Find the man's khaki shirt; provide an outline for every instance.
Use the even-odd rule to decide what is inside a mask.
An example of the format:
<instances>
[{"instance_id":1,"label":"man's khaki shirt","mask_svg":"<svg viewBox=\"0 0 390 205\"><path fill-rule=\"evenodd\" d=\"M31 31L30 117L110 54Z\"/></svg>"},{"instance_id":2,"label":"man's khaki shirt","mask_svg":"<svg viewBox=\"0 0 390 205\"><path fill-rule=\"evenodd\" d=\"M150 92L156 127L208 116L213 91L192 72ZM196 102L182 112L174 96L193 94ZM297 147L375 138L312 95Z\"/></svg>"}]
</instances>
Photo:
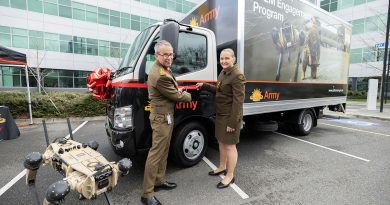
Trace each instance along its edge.
<instances>
[{"instance_id":1,"label":"man's khaki shirt","mask_svg":"<svg viewBox=\"0 0 390 205\"><path fill-rule=\"evenodd\" d=\"M191 95L187 92L180 92L178 89L177 83L169 69L164 69L161 64L156 61L153 65L148 77L148 83L147 81L149 97L151 101L151 113L164 114L164 115L168 114L173 114L176 102L191 102Z\"/></svg>"}]
</instances>

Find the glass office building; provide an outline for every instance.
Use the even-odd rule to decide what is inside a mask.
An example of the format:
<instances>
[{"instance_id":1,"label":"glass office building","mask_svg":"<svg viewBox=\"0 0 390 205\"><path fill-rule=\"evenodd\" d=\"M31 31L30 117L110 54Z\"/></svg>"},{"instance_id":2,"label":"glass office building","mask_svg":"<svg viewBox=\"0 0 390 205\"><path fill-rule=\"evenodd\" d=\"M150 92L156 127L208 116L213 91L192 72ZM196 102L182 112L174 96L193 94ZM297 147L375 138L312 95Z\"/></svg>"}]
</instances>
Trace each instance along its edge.
<instances>
[{"instance_id":1,"label":"glass office building","mask_svg":"<svg viewBox=\"0 0 390 205\"><path fill-rule=\"evenodd\" d=\"M30 85L36 87L37 68L39 68L42 85L49 88L86 88L86 75L96 67L104 66L114 70L118 67L121 57L125 55L127 50L139 32L150 25L167 18L180 19L203 0L75 0L0 0L0 45L7 47L26 54L29 67L34 71L29 74ZM24 68L9 66L0 66L0 88L17 88L26 86L25 73Z\"/></svg>"},{"instance_id":2,"label":"glass office building","mask_svg":"<svg viewBox=\"0 0 390 205\"><path fill-rule=\"evenodd\" d=\"M323 9L330 12L352 24L353 28L353 33L351 41L350 66L349 72L350 86L353 90L367 91L367 82L369 78L381 78L383 71L384 44L385 40L389 0L321 0L319 6Z\"/></svg>"}]
</instances>

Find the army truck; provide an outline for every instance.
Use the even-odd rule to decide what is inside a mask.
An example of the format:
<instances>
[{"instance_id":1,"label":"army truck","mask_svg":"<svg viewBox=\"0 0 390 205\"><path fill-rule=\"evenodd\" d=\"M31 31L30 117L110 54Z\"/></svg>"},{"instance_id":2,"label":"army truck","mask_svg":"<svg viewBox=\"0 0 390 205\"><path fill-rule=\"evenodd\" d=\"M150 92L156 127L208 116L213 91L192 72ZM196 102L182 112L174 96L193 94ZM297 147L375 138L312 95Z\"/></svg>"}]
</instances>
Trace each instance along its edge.
<instances>
[{"instance_id":1,"label":"army truck","mask_svg":"<svg viewBox=\"0 0 390 205\"><path fill-rule=\"evenodd\" d=\"M199 162L204 155L208 142L214 139L214 121L215 115L214 94L196 89L196 82L215 83L221 68L218 61L220 51L225 48L233 48L237 57L237 63L247 79L246 85L244 111L244 128L261 129L271 131L277 129L278 124L284 123L294 135L307 135L316 126L324 108L328 107L332 110L343 111L346 101L351 31L351 25L303 0L209 0L201 4L180 21L169 20L150 26L141 32L130 47L119 68L112 76L112 90L107 106L106 130L110 143L117 154L128 156L135 155L150 148L152 132L149 120L150 106L147 89L148 74L154 61L154 44L160 40L166 40L172 43L176 55L171 69L180 86L185 88L192 94L192 102L177 102L174 120L174 130L170 150L170 158L184 166L191 166Z\"/></svg>"}]
</instances>

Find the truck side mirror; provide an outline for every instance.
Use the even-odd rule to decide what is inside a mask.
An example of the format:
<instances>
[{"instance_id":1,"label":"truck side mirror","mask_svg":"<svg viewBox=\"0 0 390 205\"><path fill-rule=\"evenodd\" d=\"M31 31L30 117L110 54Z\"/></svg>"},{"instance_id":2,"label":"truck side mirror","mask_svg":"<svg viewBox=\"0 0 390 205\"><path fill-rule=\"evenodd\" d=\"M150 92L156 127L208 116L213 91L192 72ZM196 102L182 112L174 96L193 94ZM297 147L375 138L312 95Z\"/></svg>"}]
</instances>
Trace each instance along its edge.
<instances>
[{"instance_id":1,"label":"truck side mirror","mask_svg":"<svg viewBox=\"0 0 390 205\"><path fill-rule=\"evenodd\" d=\"M165 21L164 19L164 24L162 25L160 30L161 40L165 40L169 42L172 45L174 54L175 53L177 53L178 46L179 28L179 24L175 21L171 19L166 19Z\"/></svg>"}]
</instances>

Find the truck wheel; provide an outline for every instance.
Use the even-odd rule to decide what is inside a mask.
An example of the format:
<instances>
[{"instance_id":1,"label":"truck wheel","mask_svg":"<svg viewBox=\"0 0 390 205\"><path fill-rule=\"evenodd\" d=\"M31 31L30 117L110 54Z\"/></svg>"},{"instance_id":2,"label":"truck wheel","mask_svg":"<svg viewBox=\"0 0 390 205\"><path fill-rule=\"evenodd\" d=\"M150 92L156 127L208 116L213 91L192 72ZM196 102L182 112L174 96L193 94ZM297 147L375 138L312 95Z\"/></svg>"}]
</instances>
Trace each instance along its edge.
<instances>
[{"instance_id":1,"label":"truck wheel","mask_svg":"<svg viewBox=\"0 0 390 205\"><path fill-rule=\"evenodd\" d=\"M206 132L204 128L201 124L195 122L191 122L187 124L184 124L175 130L175 133L171 142L170 151L170 156L172 160L179 164L183 166L188 167L192 166L196 164L201 160L205 153L207 147L208 139L206 135Z\"/></svg>"},{"instance_id":2,"label":"truck wheel","mask_svg":"<svg viewBox=\"0 0 390 205\"><path fill-rule=\"evenodd\" d=\"M314 125L314 122L315 118L313 112L310 110L307 109L303 111L302 115L302 119L300 123L296 124L293 125L295 132L297 135L304 136L308 135L311 131Z\"/></svg>"}]
</instances>

